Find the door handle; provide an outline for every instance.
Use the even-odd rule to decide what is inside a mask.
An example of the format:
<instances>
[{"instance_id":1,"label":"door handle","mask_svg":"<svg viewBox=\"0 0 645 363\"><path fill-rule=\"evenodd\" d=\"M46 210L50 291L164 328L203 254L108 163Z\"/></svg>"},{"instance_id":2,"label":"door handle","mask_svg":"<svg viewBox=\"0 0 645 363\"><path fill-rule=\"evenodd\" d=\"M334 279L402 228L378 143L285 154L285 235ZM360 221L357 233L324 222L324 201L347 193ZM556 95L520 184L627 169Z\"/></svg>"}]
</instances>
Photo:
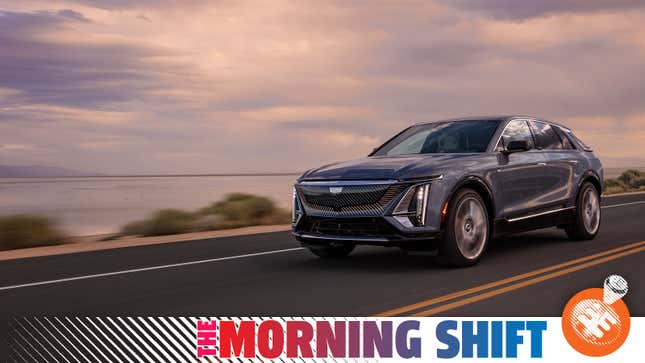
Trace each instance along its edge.
<instances>
[{"instance_id":1,"label":"door handle","mask_svg":"<svg viewBox=\"0 0 645 363\"><path fill-rule=\"evenodd\" d=\"M539 162L535 165L541 166L545 166L548 165L544 162Z\"/></svg>"}]
</instances>

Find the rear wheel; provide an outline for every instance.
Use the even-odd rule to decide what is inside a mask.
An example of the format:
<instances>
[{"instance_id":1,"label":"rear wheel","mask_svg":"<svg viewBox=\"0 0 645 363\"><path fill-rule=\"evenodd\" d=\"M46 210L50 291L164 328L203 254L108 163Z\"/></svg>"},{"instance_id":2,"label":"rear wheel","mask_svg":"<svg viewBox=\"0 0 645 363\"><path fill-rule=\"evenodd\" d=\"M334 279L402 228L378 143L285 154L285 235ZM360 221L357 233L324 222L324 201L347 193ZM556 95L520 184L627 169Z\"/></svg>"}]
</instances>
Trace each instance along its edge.
<instances>
[{"instance_id":1,"label":"rear wheel","mask_svg":"<svg viewBox=\"0 0 645 363\"><path fill-rule=\"evenodd\" d=\"M450 207L446 219L445 230L440 243L438 261L443 264L460 267L475 265L484 252L488 243L490 232L488 216L486 206L479 194L471 189L463 189L458 191L449 203Z\"/></svg>"},{"instance_id":2,"label":"rear wheel","mask_svg":"<svg viewBox=\"0 0 645 363\"><path fill-rule=\"evenodd\" d=\"M599 195L597 190L594 185L589 182L584 182L581 187L577 198L576 207L575 220L572 224L565 226L565 230L569 238L573 240L589 240L595 238L598 232L601 218L601 212Z\"/></svg>"},{"instance_id":3,"label":"rear wheel","mask_svg":"<svg viewBox=\"0 0 645 363\"><path fill-rule=\"evenodd\" d=\"M355 244L346 243L348 244L338 244L316 245L306 245L307 248L315 255L322 258L342 258L347 256L355 249Z\"/></svg>"}]
</instances>

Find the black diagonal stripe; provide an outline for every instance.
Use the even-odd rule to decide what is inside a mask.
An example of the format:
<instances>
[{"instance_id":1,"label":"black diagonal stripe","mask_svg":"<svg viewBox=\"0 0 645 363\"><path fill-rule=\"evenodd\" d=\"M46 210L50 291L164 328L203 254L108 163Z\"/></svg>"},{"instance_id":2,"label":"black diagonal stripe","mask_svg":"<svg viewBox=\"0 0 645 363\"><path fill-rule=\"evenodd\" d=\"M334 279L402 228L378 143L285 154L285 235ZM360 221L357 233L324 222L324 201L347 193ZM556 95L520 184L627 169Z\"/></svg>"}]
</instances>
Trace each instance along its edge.
<instances>
[{"instance_id":1,"label":"black diagonal stripe","mask_svg":"<svg viewBox=\"0 0 645 363\"><path fill-rule=\"evenodd\" d=\"M138 358L146 362L151 362L155 359L153 354L147 349L144 344L127 329L125 327L118 319L114 318L106 318L106 323L110 325L114 330L114 332L119 334L132 350L138 354Z\"/></svg>"},{"instance_id":2,"label":"black diagonal stripe","mask_svg":"<svg viewBox=\"0 0 645 363\"><path fill-rule=\"evenodd\" d=\"M160 363L157 357L152 352L151 348L149 347L150 343L142 337L140 333L138 333L132 329L129 325L126 325L125 320L115 318L111 320L115 324L121 329L123 334L127 335L130 340L136 344L136 347L145 352L148 358L155 362Z\"/></svg>"},{"instance_id":3,"label":"black diagonal stripe","mask_svg":"<svg viewBox=\"0 0 645 363\"><path fill-rule=\"evenodd\" d=\"M194 358L194 346L193 342L189 339L182 333L181 329L172 323L169 318L163 317L158 318L162 325L166 327L167 331L171 332L175 337L182 345L186 351L190 354L191 358Z\"/></svg>"},{"instance_id":4,"label":"black diagonal stripe","mask_svg":"<svg viewBox=\"0 0 645 363\"><path fill-rule=\"evenodd\" d=\"M60 361L68 361L67 359L61 352L57 346L54 339L45 335L45 332L41 329L35 324L35 318L30 318L24 317L22 320L23 324L31 333L33 338L37 340L41 345L55 360ZM34 319L34 322L30 321Z\"/></svg>"},{"instance_id":5,"label":"black diagonal stripe","mask_svg":"<svg viewBox=\"0 0 645 363\"><path fill-rule=\"evenodd\" d=\"M146 339L150 345L150 349L153 349L156 354L162 359L169 359L165 357L172 357L173 355L163 343L156 338L152 332L135 318L123 318L131 327L140 334L142 338Z\"/></svg>"},{"instance_id":6,"label":"black diagonal stripe","mask_svg":"<svg viewBox=\"0 0 645 363\"><path fill-rule=\"evenodd\" d=\"M78 317L70 318L80 331L81 329L88 339L91 339L94 344L99 350L103 351L104 355L108 362L115 362L122 361L122 357L118 353L118 352L113 345L113 342L99 337L99 332L94 330L89 326L82 319Z\"/></svg>"},{"instance_id":7,"label":"black diagonal stripe","mask_svg":"<svg viewBox=\"0 0 645 363\"><path fill-rule=\"evenodd\" d=\"M175 318L168 318L166 321L170 323L189 345L190 349L196 360L197 346L196 334L191 334L191 328L187 327L184 323L179 317ZM212 363L213 362L212 357L204 357L200 359L202 359ZM221 362L220 360L216 358L217 362Z\"/></svg>"},{"instance_id":8,"label":"black diagonal stripe","mask_svg":"<svg viewBox=\"0 0 645 363\"><path fill-rule=\"evenodd\" d=\"M37 326L40 331L46 336L47 336L49 341L52 346L56 347L62 356L66 361L71 363L74 360L79 362L78 358L72 356L72 354L69 349L65 344L55 333L52 328L47 326L36 317L33 317L34 322L34 326Z\"/></svg>"},{"instance_id":9,"label":"black diagonal stripe","mask_svg":"<svg viewBox=\"0 0 645 363\"><path fill-rule=\"evenodd\" d=\"M122 341L123 345L136 361L140 362L147 362L147 353L141 348L139 344L131 340L129 336L119 330L121 328L114 323L111 318L97 318L98 322L100 322L109 331L116 337Z\"/></svg>"},{"instance_id":10,"label":"black diagonal stripe","mask_svg":"<svg viewBox=\"0 0 645 363\"><path fill-rule=\"evenodd\" d=\"M197 352L197 336L196 321L192 321L192 326L186 322L185 322L183 318L179 317L175 319L177 324L189 335L192 342L193 350L194 354L198 353ZM211 363L210 357L204 357L201 359L205 359ZM189 319L191 318L186 318Z\"/></svg>"},{"instance_id":11,"label":"black diagonal stripe","mask_svg":"<svg viewBox=\"0 0 645 363\"><path fill-rule=\"evenodd\" d=\"M78 333L73 331L64 321L57 317L53 317L50 321L53 325L57 327L61 333L68 337L72 345L86 360L91 358L96 362L98 358L88 345L79 335Z\"/></svg>"},{"instance_id":12,"label":"black diagonal stripe","mask_svg":"<svg viewBox=\"0 0 645 363\"><path fill-rule=\"evenodd\" d=\"M86 321L88 325L95 329L102 338L104 344L112 346L113 353L119 356L118 361L131 361L133 362L137 360L131 356L126 348L110 331L107 327L101 325L97 318L85 317L85 321Z\"/></svg>"},{"instance_id":13,"label":"black diagonal stripe","mask_svg":"<svg viewBox=\"0 0 645 363\"><path fill-rule=\"evenodd\" d=\"M21 341L23 340L18 338L18 336L14 333L10 338L10 340L15 347L16 347L16 351L29 362L33 361L33 362L37 361L37 358L33 356L29 349L26 348L26 345Z\"/></svg>"},{"instance_id":14,"label":"black diagonal stripe","mask_svg":"<svg viewBox=\"0 0 645 363\"><path fill-rule=\"evenodd\" d=\"M182 357L188 361L192 361L195 357L190 350L191 349L186 347L180 337L177 336L175 332L165 326L163 322L163 318L158 318L148 317L147 320L152 324L157 327L161 334L167 338L173 345L175 349Z\"/></svg>"},{"instance_id":15,"label":"black diagonal stripe","mask_svg":"<svg viewBox=\"0 0 645 363\"><path fill-rule=\"evenodd\" d=\"M7 342L4 346L8 349L7 350L5 357L7 358L7 362L16 363L18 363L17 357L14 356L15 353L11 350L10 351L9 346Z\"/></svg>"},{"instance_id":16,"label":"black diagonal stripe","mask_svg":"<svg viewBox=\"0 0 645 363\"><path fill-rule=\"evenodd\" d=\"M85 349L91 353L94 359L101 362L105 362L107 360L103 353L99 349L91 338L73 321L67 317L64 317L59 320L62 325L67 328L74 338L78 340L81 345L85 347Z\"/></svg>"},{"instance_id":17,"label":"black diagonal stripe","mask_svg":"<svg viewBox=\"0 0 645 363\"><path fill-rule=\"evenodd\" d=\"M43 362L48 362L48 358L47 358L42 354L41 350L35 347L36 342L32 342L33 339L29 337L28 333L22 326L14 316L13 321L13 327L14 338L16 342L21 345L26 352L34 359L40 360L38 357L39 355Z\"/></svg>"},{"instance_id":18,"label":"black diagonal stripe","mask_svg":"<svg viewBox=\"0 0 645 363\"><path fill-rule=\"evenodd\" d=\"M196 352L196 336L192 336L186 332L185 328L181 322L179 318L173 318L166 320L169 321L171 325L175 327L177 332L183 337L185 341L189 342L191 348L193 352Z\"/></svg>"},{"instance_id":19,"label":"black diagonal stripe","mask_svg":"<svg viewBox=\"0 0 645 363\"><path fill-rule=\"evenodd\" d=\"M185 334L190 337L191 344L193 353L196 357L197 351L197 337L196 322L193 322L194 326L191 326L187 323L180 317L178 317L172 320L180 327L181 331ZM208 362L212 362L212 358L207 356L200 359L205 360Z\"/></svg>"},{"instance_id":20,"label":"black diagonal stripe","mask_svg":"<svg viewBox=\"0 0 645 363\"><path fill-rule=\"evenodd\" d=\"M76 344L72 343L72 342L68 336L70 334L66 334L61 331L52 323L48 317L41 317L45 321L41 323L48 329L51 334L59 339L62 345L67 351L71 355L67 356L73 359L80 363L80 359L77 357L83 357L87 361L88 359L81 353ZM72 352L76 350L76 353Z\"/></svg>"},{"instance_id":21,"label":"black diagonal stripe","mask_svg":"<svg viewBox=\"0 0 645 363\"><path fill-rule=\"evenodd\" d=\"M25 363L30 363L30 361L23 357L24 352L21 353L18 348L13 341L13 338L8 336L6 341L6 345L8 349L11 353L14 358L14 362L18 363L27 362Z\"/></svg>"},{"instance_id":22,"label":"black diagonal stripe","mask_svg":"<svg viewBox=\"0 0 645 363\"><path fill-rule=\"evenodd\" d=\"M27 323L27 319L23 317L24 318L15 318L15 323L19 328L19 330L23 336L23 337L29 344L32 347L48 362L57 362L58 360L52 352L52 348L48 346L47 342L42 339L39 339L35 330L30 327Z\"/></svg>"},{"instance_id":23,"label":"black diagonal stripe","mask_svg":"<svg viewBox=\"0 0 645 363\"><path fill-rule=\"evenodd\" d=\"M174 345L170 345L171 342L165 340L155 334L154 327L149 325L143 318L134 317L132 322L152 340L164 351L166 356L181 360L183 358L174 351Z\"/></svg>"}]
</instances>

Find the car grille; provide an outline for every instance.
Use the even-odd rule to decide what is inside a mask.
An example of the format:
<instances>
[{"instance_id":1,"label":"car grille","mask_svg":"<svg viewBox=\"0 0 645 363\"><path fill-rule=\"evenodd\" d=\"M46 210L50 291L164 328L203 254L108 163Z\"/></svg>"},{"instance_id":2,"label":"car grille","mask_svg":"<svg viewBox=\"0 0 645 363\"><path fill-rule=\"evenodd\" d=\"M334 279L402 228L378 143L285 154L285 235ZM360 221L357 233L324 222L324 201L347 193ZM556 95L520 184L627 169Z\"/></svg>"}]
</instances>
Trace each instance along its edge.
<instances>
[{"instance_id":1,"label":"car grille","mask_svg":"<svg viewBox=\"0 0 645 363\"><path fill-rule=\"evenodd\" d=\"M299 230L321 235L351 237L384 237L396 234L389 224L378 217L370 218L335 218L313 217L306 217L299 229Z\"/></svg>"},{"instance_id":2,"label":"car grille","mask_svg":"<svg viewBox=\"0 0 645 363\"><path fill-rule=\"evenodd\" d=\"M305 208L305 212L310 215L325 216L374 216L381 215L390 202L404 191L411 184L397 183L393 184L355 185L346 185L342 186L342 191L333 194L330 189L335 187L315 185L302 185L298 186L298 190L299 196Z\"/></svg>"}]
</instances>

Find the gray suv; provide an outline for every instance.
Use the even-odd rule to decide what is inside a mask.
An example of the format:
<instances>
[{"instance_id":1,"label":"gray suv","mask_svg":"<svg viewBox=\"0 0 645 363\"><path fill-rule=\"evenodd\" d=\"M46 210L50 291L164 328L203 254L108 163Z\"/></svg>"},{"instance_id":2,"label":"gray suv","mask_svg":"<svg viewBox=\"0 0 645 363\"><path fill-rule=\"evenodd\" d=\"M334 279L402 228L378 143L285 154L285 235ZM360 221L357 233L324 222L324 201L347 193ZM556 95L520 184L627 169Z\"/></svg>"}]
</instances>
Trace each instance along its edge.
<instances>
[{"instance_id":1,"label":"gray suv","mask_svg":"<svg viewBox=\"0 0 645 363\"><path fill-rule=\"evenodd\" d=\"M394 246L409 250L426 250L435 252L440 262L456 266L468 266L476 263L485 251L491 236L555 226L564 229L571 239L593 239L598 232L601 217L600 198L602 190L603 170L600 162L590 149L566 127L552 122L524 116L502 116L456 119L412 125L377 148L366 158L331 164L305 172L294 185L293 202L293 234L302 244L319 257L344 257L358 244Z\"/></svg>"}]
</instances>

